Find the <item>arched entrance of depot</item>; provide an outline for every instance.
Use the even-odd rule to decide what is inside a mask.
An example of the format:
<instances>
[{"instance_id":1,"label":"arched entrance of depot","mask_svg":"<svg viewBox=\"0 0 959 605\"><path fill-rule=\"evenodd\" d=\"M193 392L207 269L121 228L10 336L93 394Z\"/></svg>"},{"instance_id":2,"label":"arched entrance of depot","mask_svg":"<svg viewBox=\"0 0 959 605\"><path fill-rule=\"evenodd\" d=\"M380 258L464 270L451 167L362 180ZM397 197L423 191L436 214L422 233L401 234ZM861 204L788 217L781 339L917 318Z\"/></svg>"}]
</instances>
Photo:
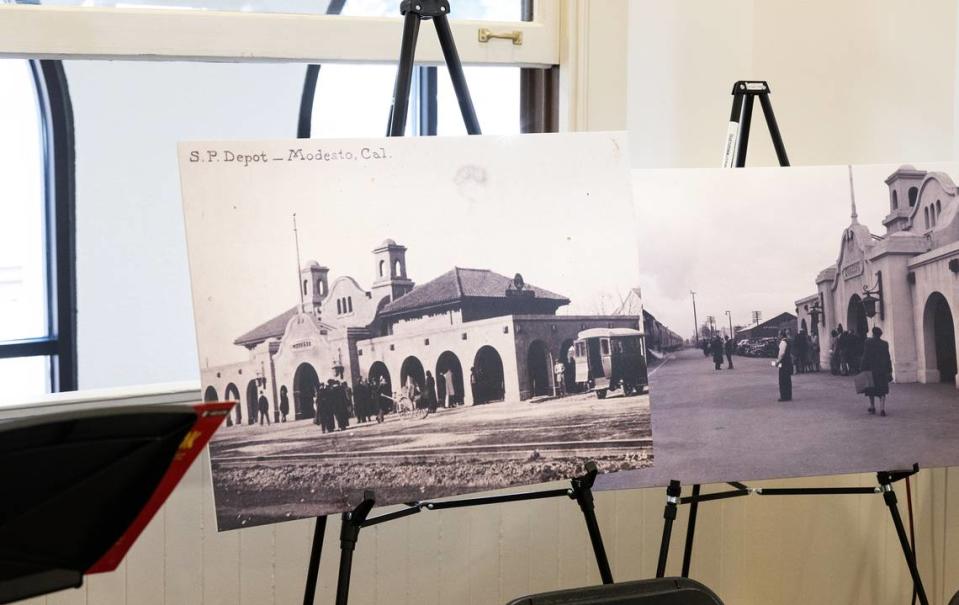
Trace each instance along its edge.
<instances>
[{"instance_id":1,"label":"arched entrance of depot","mask_svg":"<svg viewBox=\"0 0 959 605\"><path fill-rule=\"evenodd\" d=\"M457 356L450 351L446 351L439 356L437 361L436 370L437 394L438 400L441 405L447 401L447 394L449 394L451 404L462 404L464 400L464 383L462 366ZM449 372L450 376L448 381L445 373ZM448 382L451 383L451 387L446 386Z\"/></svg>"},{"instance_id":2,"label":"arched entrance of depot","mask_svg":"<svg viewBox=\"0 0 959 605\"><path fill-rule=\"evenodd\" d=\"M247 420L247 424L255 424L258 416L257 410L258 390L256 380L250 380L246 388L246 398Z\"/></svg>"},{"instance_id":3,"label":"arched entrance of depot","mask_svg":"<svg viewBox=\"0 0 959 605\"><path fill-rule=\"evenodd\" d=\"M403 362L401 366L401 384L403 389L407 389L411 380L416 386L418 390L422 390L425 386L425 371L423 366L419 359L414 356L409 356Z\"/></svg>"},{"instance_id":4,"label":"arched entrance of depot","mask_svg":"<svg viewBox=\"0 0 959 605\"><path fill-rule=\"evenodd\" d=\"M317 373L312 365L308 363L302 363L297 369L294 374L293 385L294 407L294 417L296 420L305 419L312 419L315 415L314 402L320 381Z\"/></svg>"},{"instance_id":5,"label":"arched entrance of depot","mask_svg":"<svg viewBox=\"0 0 959 605\"><path fill-rule=\"evenodd\" d=\"M242 404L240 401L240 396L238 387L233 383L229 383L225 389L224 398L227 401L233 401L237 402L233 409L235 421L236 424L242 424L243 417L242 410Z\"/></svg>"},{"instance_id":6,"label":"arched entrance of depot","mask_svg":"<svg viewBox=\"0 0 959 605\"><path fill-rule=\"evenodd\" d=\"M377 361L372 364L367 375L368 379L371 383L378 383L384 386L381 392L387 395L392 395L392 386L390 374L385 364L381 361Z\"/></svg>"},{"instance_id":7,"label":"arched entrance of depot","mask_svg":"<svg viewBox=\"0 0 959 605\"><path fill-rule=\"evenodd\" d=\"M564 386L566 394L574 392L576 387L575 372L575 363L571 358L573 354L574 339L565 339L561 345L560 350L560 360L562 361L564 369Z\"/></svg>"},{"instance_id":8,"label":"arched entrance of depot","mask_svg":"<svg viewBox=\"0 0 959 605\"><path fill-rule=\"evenodd\" d=\"M218 401L218 395L216 389L211 385L206 388L204 395L203 402L214 402Z\"/></svg>"},{"instance_id":9,"label":"arched entrance of depot","mask_svg":"<svg viewBox=\"0 0 959 605\"><path fill-rule=\"evenodd\" d=\"M868 324L864 306L859 295L854 294L850 299L847 308L847 315L846 330L853 330L858 337L865 338L868 334Z\"/></svg>"},{"instance_id":10,"label":"arched entrance of depot","mask_svg":"<svg viewBox=\"0 0 959 605\"><path fill-rule=\"evenodd\" d=\"M549 352L546 343L541 340L534 340L529 346L527 353L527 375L529 382L530 394L533 396L543 396L551 394L551 382L550 378L551 368L551 361Z\"/></svg>"},{"instance_id":11,"label":"arched entrance of depot","mask_svg":"<svg viewBox=\"0 0 959 605\"><path fill-rule=\"evenodd\" d=\"M951 309L945 297L940 292L934 292L927 300L923 315L923 334L926 370L938 372L938 381L956 384L957 366L956 333Z\"/></svg>"},{"instance_id":12,"label":"arched entrance of depot","mask_svg":"<svg viewBox=\"0 0 959 605\"><path fill-rule=\"evenodd\" d=\"M502 359L497 350L488 344L479 349L474 359L473 372L471 379L471 386L473 390L473 399L475 404L480 404L503 400L505 396L504 373Z\"/></svg>"}]
</instances>

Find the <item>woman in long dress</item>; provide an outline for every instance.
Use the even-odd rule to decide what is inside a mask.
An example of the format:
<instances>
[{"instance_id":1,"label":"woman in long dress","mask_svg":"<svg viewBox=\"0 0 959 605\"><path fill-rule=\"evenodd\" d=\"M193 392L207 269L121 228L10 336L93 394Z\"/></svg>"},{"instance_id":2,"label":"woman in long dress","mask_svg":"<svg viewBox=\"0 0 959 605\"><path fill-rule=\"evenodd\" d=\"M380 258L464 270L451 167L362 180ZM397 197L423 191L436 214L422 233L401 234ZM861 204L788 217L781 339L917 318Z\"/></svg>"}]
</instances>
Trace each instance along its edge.
<instances>
[{"instance_id":1,"label":"woman in long dress","mask_svg":"<svg viewBox=\"0 0 959 605\"><path fill-rule=\"evenodd\" d=\"M885 409L885 401L889 391L889 385L892 380L892 365L888 342L881 339L883 332L878 326L872 328L872 337L866 339L863 345L863 353L860 364L860 371L871 371L873 378L873 386L863 392L869 399L870 404L868 410L869 414L875 414L875 399L879 397L880 407L880 416L886 416Z\"/></svg>"}]
</instances>

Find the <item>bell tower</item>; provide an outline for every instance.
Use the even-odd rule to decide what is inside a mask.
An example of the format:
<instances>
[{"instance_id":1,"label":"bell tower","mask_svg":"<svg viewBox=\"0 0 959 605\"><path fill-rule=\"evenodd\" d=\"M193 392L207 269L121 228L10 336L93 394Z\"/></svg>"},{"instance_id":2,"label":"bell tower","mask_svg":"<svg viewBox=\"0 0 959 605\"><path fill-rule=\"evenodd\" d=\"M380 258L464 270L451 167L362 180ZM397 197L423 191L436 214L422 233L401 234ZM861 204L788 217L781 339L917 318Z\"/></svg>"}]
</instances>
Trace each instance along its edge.
<instances>
[{"instance_id":1,"label":"bell tower","mask_svg":"<svg viewBox=\"0 0 959 605\"><path fill-rule=\"evenodd\" d=\"M387 239L380 246L373 250L375 265L375 278L372 288L374 300L378 301L388 296L390 301L395 300L409 292L415 284L407 276L405 255L407 247L397 244L393 239Z\"/></svg>"},{"instance_id":2,"label":"bell tower","mask_svg":"<svg viewBox=\"0 0 959 605\"><path fill-rule=\"evenodd\" d=\"M885 180L889 188L889 194L890 212L883 221L889 234L904 230L907 226L909 218L918 202L918 191L928 172L919 170L910 165L903 165Z\"/></svg>"},{"instance_id":3,"label":"bell tower","mask_svg":"<svg viewBox=\"0 0 959 605\"><path fill-rule=\"evenodd\" d=\"M320 317L320 311L321 305L329 293L328 276L329 269L321 265L315 260L311 260L300 270L300 285L303 302L303 312L312 312L316 317Z\"/></svg>"}]
</instances>

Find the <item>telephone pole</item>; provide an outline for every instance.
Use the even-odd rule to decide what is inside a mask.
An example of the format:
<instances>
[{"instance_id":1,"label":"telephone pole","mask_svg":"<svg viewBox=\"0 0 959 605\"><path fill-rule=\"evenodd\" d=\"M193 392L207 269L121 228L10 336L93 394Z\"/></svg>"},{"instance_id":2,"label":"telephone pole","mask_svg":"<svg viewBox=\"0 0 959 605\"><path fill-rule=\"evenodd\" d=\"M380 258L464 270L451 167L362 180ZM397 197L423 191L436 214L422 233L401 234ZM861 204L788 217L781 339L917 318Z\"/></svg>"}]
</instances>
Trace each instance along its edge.
<instances>
[{"instance_id":1,"label":"telephone pole","mask_svg":"<svg viewBox=\"0 0 959 605\"><path fill-rule=\"evenodd\" d=\"M692 298L692 302L694 317L694 327L695 341L697 346L699 346L699 330L697 314L696 308L695 293L694 291L690 290L690 293Z\"/></svg>"}]
</instances>

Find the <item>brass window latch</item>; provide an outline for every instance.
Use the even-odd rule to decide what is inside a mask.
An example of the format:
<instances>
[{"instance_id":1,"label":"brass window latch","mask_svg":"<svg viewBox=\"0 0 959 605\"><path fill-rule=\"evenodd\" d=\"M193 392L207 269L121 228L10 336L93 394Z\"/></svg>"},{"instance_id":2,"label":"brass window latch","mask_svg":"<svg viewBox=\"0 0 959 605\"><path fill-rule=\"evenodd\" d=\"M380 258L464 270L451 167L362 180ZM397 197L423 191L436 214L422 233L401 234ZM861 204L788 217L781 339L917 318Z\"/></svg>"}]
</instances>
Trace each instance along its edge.
<instances>
[{"instance_id":1,"label":"brass window latch","mask_svg":"<svg viewBox=\"0 0 959 605\"><path fill-rule=\"evenodd\" d=\"M494 32L487 28L480 28L478 31L478 41L481 43L486 43L490 41L490 39L507 39L512 40L513 45L522 45L523 39L522 31L514 30L514 31L498 33Z\"/></svg>"}]
</instances>

